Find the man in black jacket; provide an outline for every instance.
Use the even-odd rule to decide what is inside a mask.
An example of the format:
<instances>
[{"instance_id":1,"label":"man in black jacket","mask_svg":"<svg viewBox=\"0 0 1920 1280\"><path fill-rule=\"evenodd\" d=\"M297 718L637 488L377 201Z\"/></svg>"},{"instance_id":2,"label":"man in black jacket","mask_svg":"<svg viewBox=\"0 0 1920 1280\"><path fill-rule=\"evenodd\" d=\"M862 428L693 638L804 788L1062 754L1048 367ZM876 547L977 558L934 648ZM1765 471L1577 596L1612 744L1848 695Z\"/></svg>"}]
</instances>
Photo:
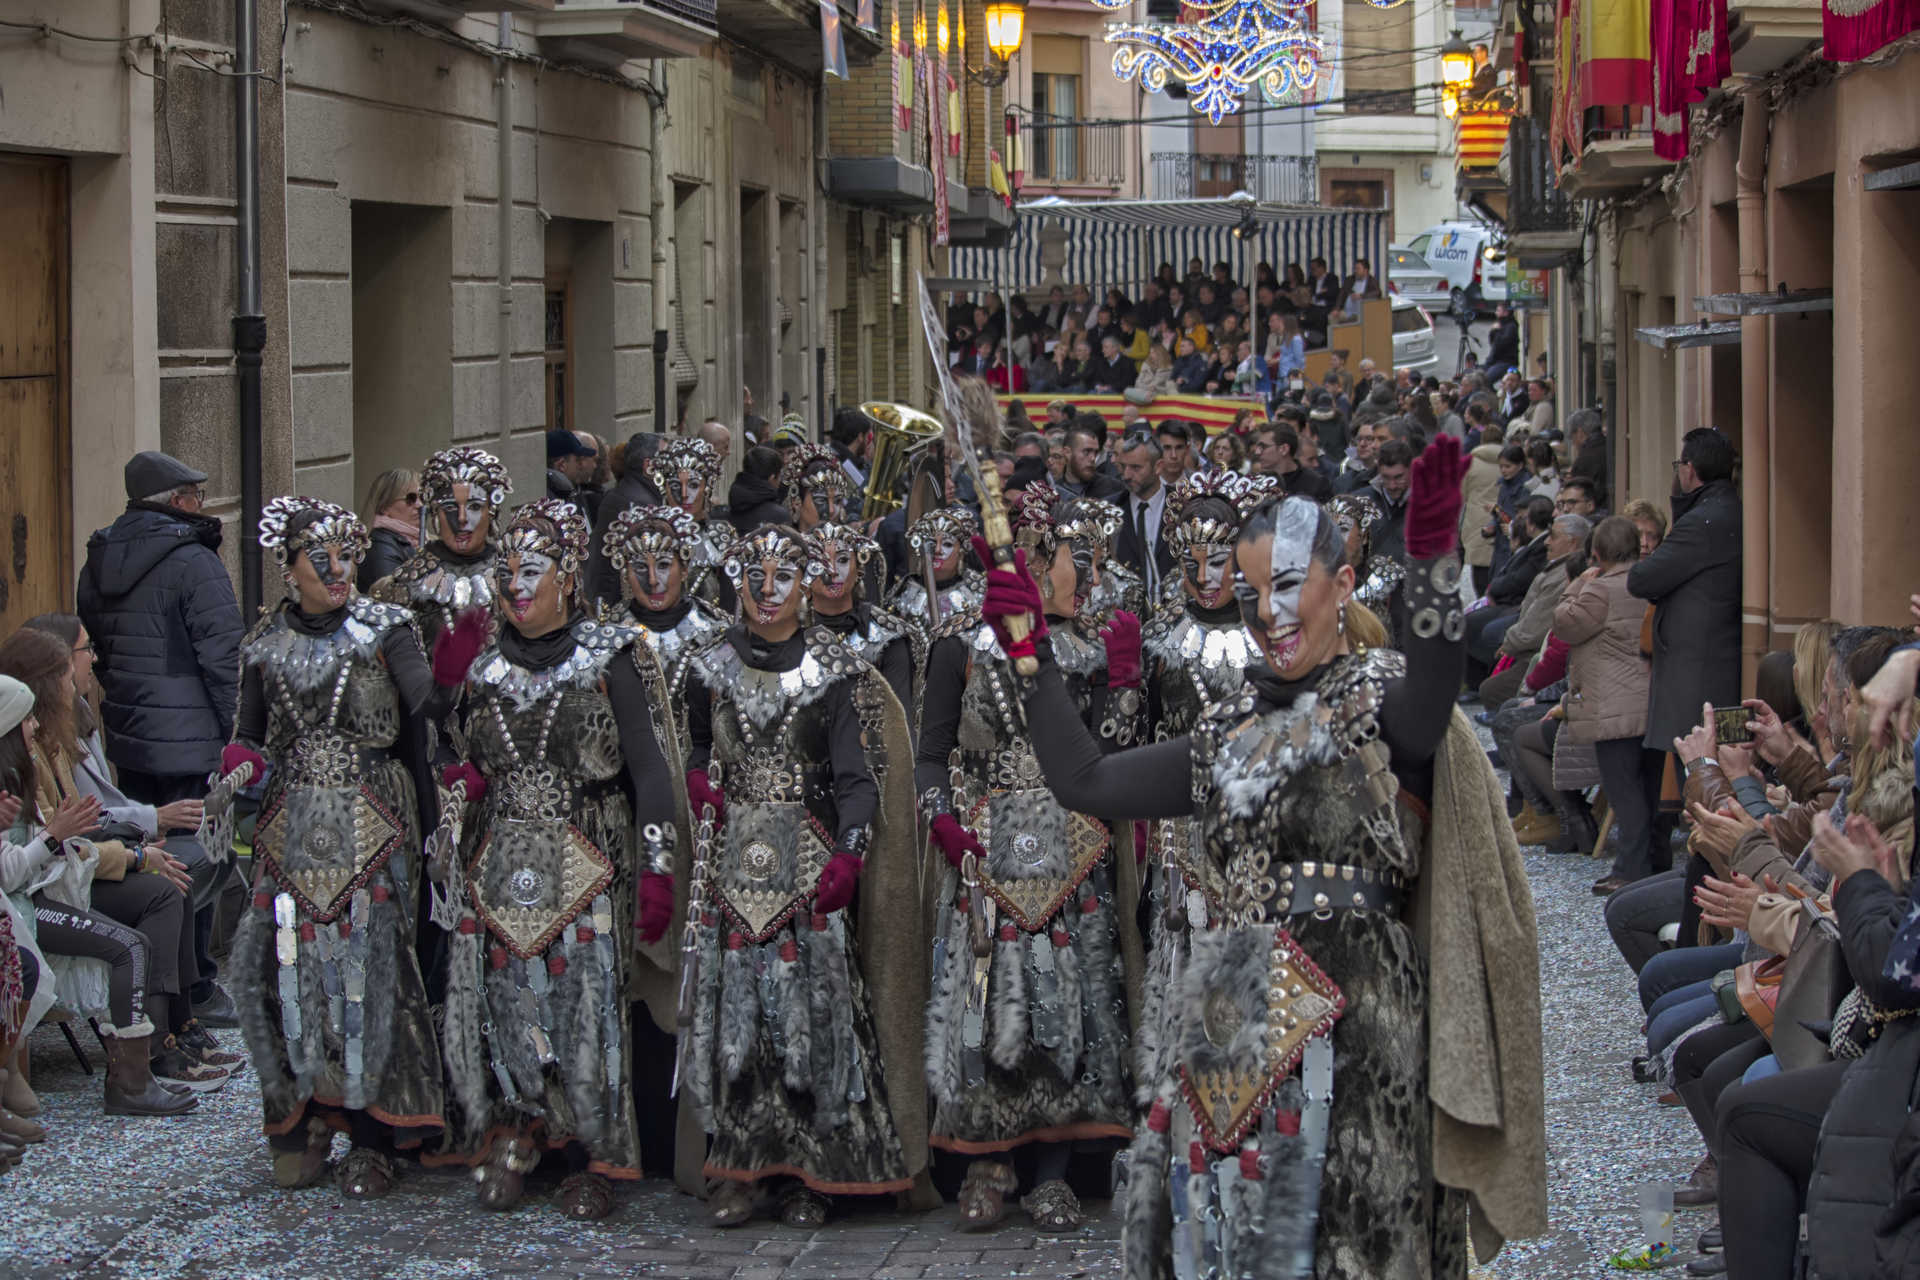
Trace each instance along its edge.
<instances>
[{"instance_id":1,"label":"man in black jacket","mask_svg":"<svg viewBox=\"0 0 1920 1280\"><path fill-rule=\"evenodd\" d=\"M1535 495L1512 518L1508 536L1517 548L1490 582L1487 593L1488 604L1466 615L1466 637L1469 659L1467 680L1471 688L1484 680L1496 659L1506 631L1517 617L1528 588L1547 562L1546 538L1555 514L1553 500Z\"/></svg>"},{"instance_id":2,"label":"man in black jacket","mask_svg":"<svg viewBox=\"0 0 1920 1280\"><path fill-rule=\"evenodd\" d=\"M1090 390L1118 394L1133 386L1137 372L1133 361L1121 352L1121 339L1112 332L1101 338L1101 355L1095 358L1087 375L1087 384Z\"/></svg>"},{"instance_id":3,"label":"man in black jacket","mask_svg":"<svg viewBox=\"0 0 1920 1280\"><path fill-rule=\"evenodd\" d=\"M747 451L740 471L733 480L729 492L729 519L737 533L743 536L764 525L771 524L789 525L793 523L793 516L780 501L781 493L777 480L783 464L779 452L767 446L757 446Z\"/></svg>"},{"instance_id":4,"label":"man in black jacket","mask_svg":"<svg viewBox=\"0 0 1920 1280\"><path fill-rule=\"evenodd\" d=\"M606 557L603 543L605 531L615 517L631 505L656 506L662 504L662 495L645 474L645 460L657 454L660 437L649 432L638 432L629 437L623 456L621 477L598 500L597 508L586 512L592 519L592 533L587 574L588 592L594 600L616 605L621 597L618 571Z\"/></svg>"},{"instance_id":5,"label":"man in black jacket","mask_svg":"<svg viewBox=\"0 0 1920 1280\"><path fill-rule=\"evenodd\" d=\"M1504 302L1496 306L1495 314L1496 318L1488 336L1489 350L1484 368L1489 376L1497 378L1507 371L1517 368L1519 361L1519 327L1510 307Z\"/></svg>"},{"instance_id":6,"label":"man in black jacket","mask_svg":"<svg viewBox=\"0 0 1920 1280\"><path fill-rule=\"evenodd\" d=\"M119 773L119 786L132 800L156 806L202 798L233 730L240 679L240 645L245 631L231 581L218 551L223 536L219 519L201 514L207 475L162 452L141 452L124 466L127 509L110 527L91 534L77 590L78 611L94 647L106 751ZM231 1000L214 985L211 957L207 954L214 904L209 900L195 913L200 979L191 995L195 1015L210 1025L234 1025Z\"/></svg>"}]
</instances>

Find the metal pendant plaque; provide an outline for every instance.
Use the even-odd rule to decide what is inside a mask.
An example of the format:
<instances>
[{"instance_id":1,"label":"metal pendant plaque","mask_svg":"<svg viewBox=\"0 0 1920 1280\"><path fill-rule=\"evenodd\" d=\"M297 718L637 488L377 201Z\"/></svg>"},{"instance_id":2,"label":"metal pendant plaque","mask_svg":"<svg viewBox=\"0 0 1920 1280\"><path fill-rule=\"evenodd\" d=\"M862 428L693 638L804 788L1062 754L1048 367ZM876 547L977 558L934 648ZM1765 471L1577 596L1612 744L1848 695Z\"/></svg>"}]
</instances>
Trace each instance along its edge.
<instances>
[{"instance_id":1,"label":"metal pendant plaque","mask_svg":"<svg viewBox=\"0 0 1920 1280\"><path fill-rule=\"evenodd\" d=\"M982 885L1016 926L1026 933L1043 931L1099 861L1108 846L1108 828L1092 818L1065 810L1046 789L995 790L971 807L966 820L988 850L987 866L982 875Z\"/></svg>"},{"instance_id":2,"label":"metal pendant plaque","mask_svg":"<svg viewBox=\"0 0 1920 1280\"><path fill-rule=\"evenodd\" d=\"M325 787L294 785L284 788L260 815L253 850L309 917L320 923L334 922L345 909L350 896L386 864L402 843L405 823L377 796L364 786Z\"/></svg>"},{"instance_id":3,"label":"metal pendant plaque","mask_svg":"<svg viewBox=\"0 0 1920 1280\"><path fill-rule=\"evenodd\" d=\"M613 879L613 866L607 857L572 823L501 818L492 823L468 869L469 889L477 915L512 953L525 961L538 958L567 925L587 909Z\"/></svg>"},{"instance_id":4,"label":"metal pendant plaque","mask_svg":"<svg viewBox=\"0 0 1920 1280\"><path fill-rule=\"evenodd\" d=\"M1200 825L1189 818L1176 818L1169 821L1172 859L1188 895L1198 894L1205 904L1202 920L1219 919L1226 914L1226 884L1223 872L1208 854L1201 834ZM1189 907L1189 916L1196 914Z\"/></svg>"},{"instance_id":5,"label":"metal pendant plaque","mask_svg":"<svg viewBox=\"0 0 1920 1280\"><path fill-rule=\"evenodd\" d=\"M741 803L729 807L726 825L721 834L722 856L713 883L721 904L751 943L765 942L808 903L831 853L814 828L803 804L789 803Z\"/></svg>"},{"instance_id":6,"label":"metal pendant plaque","mask_svg":"<svg viewBox=\"0 0 1920 1280\"><path fill-rule=\"evenodd\" d=\"M1344 995L1282 927L1220 928L1195 935L1182 989L1183 1012L1179 1037L1181 1087L1201 1141L1218 1153L1234 1152L1271 1103L1276 1089L1296 1068L1310 1039L1328 1035L1347 1007Z\"/></svg>"}]
</instances>

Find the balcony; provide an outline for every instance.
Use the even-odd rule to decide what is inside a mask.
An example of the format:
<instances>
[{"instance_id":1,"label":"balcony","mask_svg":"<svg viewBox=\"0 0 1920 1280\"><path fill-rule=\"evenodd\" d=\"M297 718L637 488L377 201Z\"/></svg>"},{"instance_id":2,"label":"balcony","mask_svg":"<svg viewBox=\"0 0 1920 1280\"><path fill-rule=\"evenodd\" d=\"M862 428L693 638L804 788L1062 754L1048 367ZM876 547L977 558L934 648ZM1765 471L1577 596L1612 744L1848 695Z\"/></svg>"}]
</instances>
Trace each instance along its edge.
<instances>
[{"instance_id":1,"label":"balcony","mask_svg":"<svg viewBox=\"0 0 1920 1280\"><path fill-rule=\"evenodd\" d=\"M1120 129L1087 125L1071 118L1029 112L1020 118L1021 149L1026 165L1020 188L1023 194L1081 195L1111 195L1125 185L1125 157L1123 133Z\"/></svg>"},{"instance_id":2,"label":"balcony","mask_svg":"<svg viewBox=\"0 0 1920 1280\"><path fill-rule=\"evenodd\" d=\"M1309 156L1174 153L1155 153L1152 157L1152 199L1216 198L1244 190L1262 202L1298 205L1318 205L1320 201L1316 158Z\"/></svg>"},{"instance_id":3,"label":"balcony","mask_svg":"<svg viewBox=\"0 0 1920 1280\"><path fill-rule=\"evenodd\" d=\"M1577 162L1559 175L1559 188L1571 199L1603 198L1634 191L1665 173L1673 165L1655 155L1651 131L1645 119L1645 107L1591 109L1585 113L1584 147Z\"/></svg>"},{"instance_id":4,"label":"balcony","mask_svg":"<svg viewBox=\"0 0 1920 1280\"><path fill-rule=\"evenodd\" d=\"M565 0L535 17L534 30L544 55L558 59L614 68L630 60L697 56L719 36L713 0Z\"/></svg>"},{"instance_id":5,"label":"balcony","mask_svg":"<svg viewBox=\"0 0 1920 1280\"><path fill-rule=\"evenodd\" d=\"M518 13L543 13L552 10L557 0L360 0L369 10L411 17L448 26L461 17L472 14L490 15L503 11Z\"/></svg>"},{"instance_id":6,"label":"balcony","mask_svg":"<svg viewBox=\"0 0 1920 1280\"><path fill-rule=\"evenodd\" d=\"M1820 0L1731 0L1728 17L1732 72L1737 75L1759 76L1777 70L1822 38Z\"/></svg>"},{"instance_id":7,"label":"balcony","mask_svg":"<svg viewBox=\"0 0 1920 1280\"><path fill-rule=\"evenodd\" d=\"M952 204L949 244L996 248L1005 245L1010 238L1014 220L1013 212L999 196L985 188L966 189L964 202L957 201Z\"/></svg>"},{"instance_id":8,"label":"balcony","mask_svg":"<svg viewBox=\"0 0 1920 1280\"><path fill-rule=\"evenodd\" d=\"M712 6L727 37L812 77L824 71L818 0L694 0ZM854 0L843 0L837 5L845 51L850 67L869 64L885 49L884 41L877 31L864 31L857 26Z\"/></svg>"},{"instance_id":9,"label":"balcony","mask_svg":"<svg viewBox=\"0 0 1920 1280\"><path fill-rule=\"evenodd\" d=\"M1563 193L1556 178L1547 136L1537 121L1523 116L1513 120L1499 168L1507 180L1508 198L1507 207L1508 255L1524 268L1555 267L1580 248L1581 235L1575 202Z\"/></svg>"},{"instance_id":10,"label":"balcony","mask_svg":"<svg viewBox=\"0 0 1920 1280\"><path fill-rule=\"evenodd\" d=\"M1464 105L1455 121L1456 189L1463 194L1501 190L1506 185L1499 175L1500 158L1507 139L1511 117L1511 94L1497 102L1491 103L1483 110L1477 103Z\"/></svg>"}]
</instances>

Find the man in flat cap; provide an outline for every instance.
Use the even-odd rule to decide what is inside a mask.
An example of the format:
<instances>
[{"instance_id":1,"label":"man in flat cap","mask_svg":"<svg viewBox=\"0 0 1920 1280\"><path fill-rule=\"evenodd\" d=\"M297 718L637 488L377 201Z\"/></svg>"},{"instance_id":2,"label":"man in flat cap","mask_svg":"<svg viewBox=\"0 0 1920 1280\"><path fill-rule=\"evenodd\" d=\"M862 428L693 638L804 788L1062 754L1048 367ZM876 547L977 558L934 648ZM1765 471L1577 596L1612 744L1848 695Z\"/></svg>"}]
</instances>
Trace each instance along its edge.
<instances>
[{"instance_id":1,"label":"man in flat cap","mask_svg":"<svg viewBox=\"0 0 1920 1280\"><path fill-rule=\"evenodd\" d=\"M205 474L160 451L138 452L123 469L128 508L113 524L91 535L77 590L78 610L96 656L95 673L103 691L102 717L107 757L118 768L120 788L132 799L193 820L167 824L189 835L199 818L188 810L205 796L207 782L232 734L239 683L239 650L244 628L232 584L218 551L223 533L219 519L202 514ZM231 999L215 985L208 947L214 905L196 902L196 943L201 978L192 994L194 1015L210 1026L234 1026Z\"/></svg>"}]
</instances>

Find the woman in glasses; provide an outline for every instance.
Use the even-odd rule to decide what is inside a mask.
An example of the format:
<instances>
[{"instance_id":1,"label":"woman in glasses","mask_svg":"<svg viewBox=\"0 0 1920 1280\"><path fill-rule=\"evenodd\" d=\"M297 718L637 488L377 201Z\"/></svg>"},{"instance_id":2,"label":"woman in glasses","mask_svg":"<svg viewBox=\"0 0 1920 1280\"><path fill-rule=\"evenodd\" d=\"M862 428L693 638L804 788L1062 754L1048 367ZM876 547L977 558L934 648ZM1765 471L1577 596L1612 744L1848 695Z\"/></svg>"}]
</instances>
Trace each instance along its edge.
<instances>
[{"instance_id":1,"label":"woman in glasses","mask_svg":"<svg viewBox=\"0 0 1920 1280\"><path fill-rule=\"evenodd\" d=\"M401 468L382 472L370 485L362 511L362 518L370 532L371 540L369 551L357 574L357 585L362 592L369 592L374 584L396 571L414 555L421 542L421 501L418 475L411 469Z\"/></svg>"}]
</instances>

